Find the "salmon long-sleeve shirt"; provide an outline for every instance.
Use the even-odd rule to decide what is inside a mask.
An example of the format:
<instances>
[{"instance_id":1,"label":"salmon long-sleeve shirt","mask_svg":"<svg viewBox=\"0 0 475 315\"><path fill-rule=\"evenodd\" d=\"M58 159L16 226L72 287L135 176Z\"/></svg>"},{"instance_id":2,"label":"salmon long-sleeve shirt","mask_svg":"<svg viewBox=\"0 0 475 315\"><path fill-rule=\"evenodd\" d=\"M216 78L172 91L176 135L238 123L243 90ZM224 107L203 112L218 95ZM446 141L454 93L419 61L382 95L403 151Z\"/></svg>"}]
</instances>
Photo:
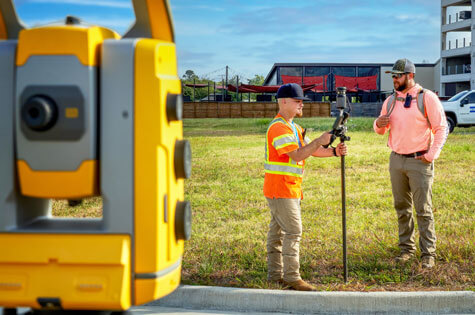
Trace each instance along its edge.
<instances>
[{"instance_id":1,"label":"salmon long-sleeve shirt","mask_svg":"<svg viewBox=\"0 0 475 315\"><path fill-rule=\"evenodd\" d=\"M399 154L408 154L420 151L429 150L424 156L430 162L438 158L446 139L448 130L445 113L438 97L431 91L427 90L424 97L424 102L427 118L420 112L417 106L417 94L423 88L417 84L406 93L412 95L412 102L410 108L405 108L403 100L397 100L394 108L390 116L389 124L385 127L377 127L375 119L373 127L376 133L383 135L389 130L389 134L388 145L390 149ZM386 115L387 111L387 104L390 98L389 96L383 104L380 116ZM397 98L406 98L406 94L397 91ZM430 122L430 129L427 120L428 118Z\"/></svg>"}]
</instances>

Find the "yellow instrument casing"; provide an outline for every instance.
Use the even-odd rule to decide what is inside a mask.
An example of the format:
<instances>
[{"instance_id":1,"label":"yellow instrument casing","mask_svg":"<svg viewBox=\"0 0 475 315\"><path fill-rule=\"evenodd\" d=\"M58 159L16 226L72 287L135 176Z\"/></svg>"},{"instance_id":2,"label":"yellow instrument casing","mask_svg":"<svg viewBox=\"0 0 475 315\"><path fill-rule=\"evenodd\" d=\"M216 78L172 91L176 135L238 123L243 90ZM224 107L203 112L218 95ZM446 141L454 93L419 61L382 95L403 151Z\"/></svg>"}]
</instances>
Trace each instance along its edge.
<instances>
[{"instance_id":1,"label":"yellow instrument casing","mask_svg":"<svg viewBox=\"0 0 475 315\"><path fill-rule=\"evenodd\" d=\"M0 298L2 306L7 307L26 306L24 307L40 308L48 303L54 304L56 298L63 309L128 309L131 305L130 261L131 241L129 236L119 235L69 235L47 234L0 234Z\"/></svg>"},{"instance_id":2,"label":"yellow instrument casing","mask_svg":"<svg viewBox=\"0 0 475 315\"><path fill-rule=\"evenodd\" d=\"M191 237L191 204L184 200L184 179L189 178L191 170L191 147L183 137L181 84L177 70L177 61L169 6L167 0L133 0L137 21L123 37L107 28L83 24L69 17L65 25L25 28L17 18L12 1L0 1L0 94L4 98L0 107L0 225L0 306L7 308L24 307L45 310L124 310L168 295L180 285L184 241ZM60 218L52 216L52 199L75 200L92 196L102 196L102 218Z\"/></svg>"},{"instance_id":3,"label":"yellow instrument casing","mask_svg":"<svg viewBox=\"0 0 475 315\"><path fill-rule=\"evenodd\" d=\"M183 251L183 241L175 238L174 224L168 224L163 216L163 196L167 195L167 202L174 205L184 197L184 180L176 178L174 167L174 152L175 142L182 139L182 121L168 122L166 108L158 105L166 102L167 93L181 93L181 87L180 82L177 78L175 45L168 42L147 39L137 41L136 48L135 69L136 73L135 94L136 109L135 114L135 159L143 162L135 164L136 183L135 188L135 208L141 210L136 212L135 223L136 272L140 274L153 272L171 267L170 272L166 277L153 279L135 279L137 304L150 300L156 299L168 294L178 286L180 278L180 264Z\"/></svg>"}]
</instances>

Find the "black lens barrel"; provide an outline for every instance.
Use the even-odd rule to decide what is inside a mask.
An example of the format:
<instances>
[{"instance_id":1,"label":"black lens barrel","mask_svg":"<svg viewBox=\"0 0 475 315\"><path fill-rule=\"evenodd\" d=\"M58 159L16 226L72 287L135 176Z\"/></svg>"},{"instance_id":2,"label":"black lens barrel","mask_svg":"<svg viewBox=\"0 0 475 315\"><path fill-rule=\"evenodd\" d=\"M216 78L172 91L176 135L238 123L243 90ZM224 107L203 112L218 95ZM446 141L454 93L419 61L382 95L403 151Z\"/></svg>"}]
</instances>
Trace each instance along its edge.
<instances>
[{"instance_id":1,"label":"black lens barrel","mask_svg":"<svg viewBox=\"0 0 475 315\"><path fill-rule=\"evenodd\" d=\"M24 104L21 109L21 117L26 126L31 129L35 131L45 131L53 127L56 122L58 118L58 108L55 102L49 97L42 95L36 95L29 98Z\"/></svg>"}]
</instances>

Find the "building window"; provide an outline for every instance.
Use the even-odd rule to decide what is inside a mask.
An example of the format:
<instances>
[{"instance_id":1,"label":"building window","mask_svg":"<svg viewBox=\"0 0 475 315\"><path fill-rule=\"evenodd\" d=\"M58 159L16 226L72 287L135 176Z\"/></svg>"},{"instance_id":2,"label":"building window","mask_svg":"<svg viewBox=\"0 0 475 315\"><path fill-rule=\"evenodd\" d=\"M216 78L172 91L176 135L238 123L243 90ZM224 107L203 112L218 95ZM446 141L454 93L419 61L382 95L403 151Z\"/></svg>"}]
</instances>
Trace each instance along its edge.
<instances>
[{"instance_id":1,"label":"building window","mask_svg":"<svg viewBox=\"0 0 475 315\"><path fill-rule=\"evenodd\" d=\"M358 76L361 77L377 75L379 76L379 68L377 67L358 67Z\"/></svg>"},{"instance_id":2,"label":"building window","mask_svg":"<svg viewBox=\"0 0 475 315\"><path fill-rule=\"evenodd\" d=\"M279 84L294 83L302 84L302 75L303 71L302 67L280 67L280 80Z\"/></svg>"},{"instance_id":3,"label":"building window","mask_svg":"<svg viewBox=\"0 0 475 315\"><path fill-rule=\"evenodd\" d=\"M305 71L304 80L304 85L315 85L314 92L324 92L330 90L330 67L304 67Z\"/></svg>"},{"instance_id":4,"label":"building window","mask_svg":"<svg viewBox=\"0 0 475 315\"><path fill-rule=\"evenodd\" d=\"M333 67L332 69L332 73L335 75L351 77L355 77L356 75L356 67L352 66L354 67Z\"/></svg>"},{"instance_id":5,"label":"building window","mask_svg":"<svg viewBox=\"0 0 475 315\"><path fill-rule=\"evenodd\" d=\"M358 77L371 77L376 76L377 91L378 90L380 90L380 86L379 82L380 76L380 71L379 67L358 67Z\"/></svg>"},{"instance_id":6,"label":"building window","mask_svg":"<svg viewBox=\"0 0 475 315\"><path fill-rule=\"evenodd\" d=\"M277 71L274 71L271 76L272 77L268 80L268 84L271 85L277 85L277 74L276 76Z\"/></svg>"},{"instance_id":7,"label":"building window","mask_svg":"<svg viewBox=\"0 0 475 315\"><path fill-rule=\"evenodd\" d=\"M307 77L314 76L321 76L328 75L330 72L330 67L305 67L305 76L309 76Z\"/></svg>"}]
</instances>

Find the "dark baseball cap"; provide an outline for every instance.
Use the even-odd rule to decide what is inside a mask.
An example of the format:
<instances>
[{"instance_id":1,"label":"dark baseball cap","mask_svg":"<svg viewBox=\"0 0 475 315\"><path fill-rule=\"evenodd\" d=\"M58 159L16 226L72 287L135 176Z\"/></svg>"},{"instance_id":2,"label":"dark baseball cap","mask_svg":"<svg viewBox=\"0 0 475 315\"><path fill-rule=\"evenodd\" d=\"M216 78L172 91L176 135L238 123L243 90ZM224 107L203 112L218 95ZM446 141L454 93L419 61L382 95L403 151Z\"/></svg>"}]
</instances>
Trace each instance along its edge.
<instances>
[{"instance_id":1,"label":"dark baseball cap","mask_svg":"<svg viewBox=\"0 0 475 315\"><path fill-rule=\"evenodd\" d=\"M405 58L404 59L400 59L395 62L391 71L386 71L386 73L391 73L395 74L404 73L416 73L416 69L414 63L409 60Z\"/></svg>"},{"instance_id":2,"label":"dark baseball cap","mask_svg":"<svg viewBox=\"0 0 475 315\"><path fill-rule=\"evenodd\" d=\"M309 100L311 99L305 97L303 93L303 90L300 85L299 85L295 83L289 83L281 86L278 90L276 96L277 99L282 98L291 98L301 100Z\"/></svg>"}]
</instances>

